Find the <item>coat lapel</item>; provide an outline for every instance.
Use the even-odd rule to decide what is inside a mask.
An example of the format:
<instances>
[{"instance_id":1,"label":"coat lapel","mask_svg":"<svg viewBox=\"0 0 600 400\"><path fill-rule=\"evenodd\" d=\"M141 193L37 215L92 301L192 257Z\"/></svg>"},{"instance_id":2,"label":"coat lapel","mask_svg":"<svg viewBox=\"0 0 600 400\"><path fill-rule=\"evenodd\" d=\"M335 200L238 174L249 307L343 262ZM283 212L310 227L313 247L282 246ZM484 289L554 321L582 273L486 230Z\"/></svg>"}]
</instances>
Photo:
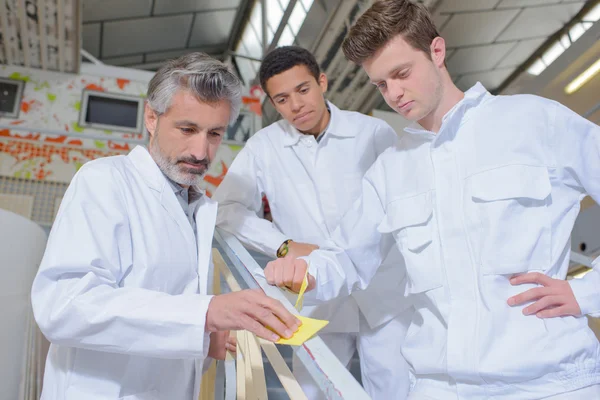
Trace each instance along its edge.
<instances>
[{"instance_id":1,"label":"coat lapel","mask_svg":"<svg viewBox=\"0 0 600 400\"><path fill-rule=\"evenodd\" d=\"M186 241L186 247L190 249L190 255L195 259L193 256L196 248L195 241L195 236L191 226L169 183L152 157L146 148L138 146L130 152L128 156L134 166L147 184L156 194L159 199L162 206L177 224L182 233Z\"/></svg>"},{"instance_id":2,"label":"coat lapel","mask_svg":"<svg viewBox=\"0 0 600 400\"><path fill-rule=\"evenodd\" d=\"M208 280L211 258L213 238L217 213L217 203L204 195L201 200L195 215L197 231L198 263L198 272L200 293L204 294L208 293Z\"/></svg>"}]
</instances>

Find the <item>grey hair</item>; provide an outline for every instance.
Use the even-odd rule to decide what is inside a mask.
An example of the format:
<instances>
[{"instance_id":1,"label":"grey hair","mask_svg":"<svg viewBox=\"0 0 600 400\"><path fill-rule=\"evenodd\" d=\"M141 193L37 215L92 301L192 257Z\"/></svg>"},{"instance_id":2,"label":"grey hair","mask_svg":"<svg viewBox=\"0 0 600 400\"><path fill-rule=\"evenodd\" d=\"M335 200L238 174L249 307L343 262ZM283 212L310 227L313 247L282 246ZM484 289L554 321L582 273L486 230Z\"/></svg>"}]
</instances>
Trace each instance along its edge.
<instances>
[{"instance_id":1,"label":"grey hair","mask_svg":"<svg viewBox=\"0 0 600 400\"><path fill-rule=\"evenodd\" d=\"M212 103L224 100L229 102L231 111L230 116L230 124L238 118L241 106L242 85L239 79L227 65L201 52L193 52L172 60L167 61L157 72L151 80L148 87L147 100L151 108L159 115L164 114L170 106L173 97L178 90L182 89L190 91L200 101Z\"/></svg>"}]
</instances>

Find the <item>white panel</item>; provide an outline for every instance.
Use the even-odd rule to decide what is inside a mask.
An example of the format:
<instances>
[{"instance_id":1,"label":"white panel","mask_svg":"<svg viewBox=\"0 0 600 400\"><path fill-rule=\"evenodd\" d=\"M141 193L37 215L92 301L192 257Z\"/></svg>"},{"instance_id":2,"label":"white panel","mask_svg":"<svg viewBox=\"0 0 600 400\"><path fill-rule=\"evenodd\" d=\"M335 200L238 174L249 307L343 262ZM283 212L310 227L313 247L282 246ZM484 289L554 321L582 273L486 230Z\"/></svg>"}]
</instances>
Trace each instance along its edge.
<instances>
[{"instance_id":1,"label":"white panel","mask_svg":"<svg viewBox=\"0 0 600 400\"><path fill-rule=\"evenodd\" d=\"M41 361L39 352L34 353L34 347L29 345L28 340L32 336L32 330L36 328L32 320L30 294L32 282L42 258L46 243L46 236L43 230L33 222L14 214L0 210L0 253L2 257L0 264L0 320L2 324L0 331L0 383L1 399L20 399L19 392L20 386L32 390L37 384L35 380L42 378L37 375L38 363L29 361ZM34 395L29 398L38 398Z\"/></svg>"},{"instance_id":2,"label":"white panel","mask_svg":"<svg viewBox=\"0 0 600 400\"><path fill-rule=\"evenodd\" d=\"M100 23L95 23L91 24L87 24L83 25L82 30L82 48L88 51L92 56L98 57L100 48Z\"/></svg>"},{"instance_id":3,"label":"white panel","mask_svg":"<svg viewBox=\"0 0 600 400\"><path fill-rule=\"evenodd\" d=\"M498 0L443 0L438 10L441 13L447 13L465 11L490 10L494 8L494 7L498 2Z\"/></svg>"},{"instance_id":4,"label":"white panel","mask_svg":"<svg viewBox=\"0 0 600 400\"><path fill-rule=\"evenodd\" d=\"M561 0L504 0L496 7L498 8L521 7L533 6L540 5L548 5L560 3Z\"/></svg>"},{"instance_id":5,"label":"white panel","mask_svg":"<svg viewBox=\"0 0 600 400\"><path fill-rule=\"evenodd\" d=\"M240 0L156 0L154 8L154 15L200 11L210 11L237 8L240 3Z\"/></svg>"},{"instance_id":6,"label":"white panel","mask_svg":"<svg viewBox=\"0 0 600 400\"><path fill-rule=\"evenodd\" d=\"M519 16L502 34L498 40L508 40L528 38L543 36L549 36L564 26L581 9L583 2L572 3L556 5L545 7L534 7L525 9Z\"/></svg>"},{"instance_id":7,"label":"white panel","mask_svg":"<svg viewBox=\"0 0 600 400\"><path fill-rule=\"evenodd\" d=\"M32 215L33 207L34 197L29 195L3 194L0 193L0 208L14 213L24 217L28 219L32 219Z\"/></svg>"},{"instance_id":8,"label":"white panel","mask_svg":"<svg viewBox=\"0 0 600 400\"><path fill-rule=\"evenodd\" d=\"M531 39L522 41L512 49L510 53L506 55L498 67L508 67L517 66L521 64L527 60L546 40L544 37L539 39Z\"/></svg>"},{"instance_id":9,"label":"white panel","mask_svg":"<svg viewBox=\"0 0 600 400\"><path fill-rule=\"evenodd\" d=\"M231 10L225 11L200 13L196 14L196 18L192 30L192 34L190 40L190 46L196 46L194 47L217 45L227 43L231 32L236 13L236 10Z\"/></svg>"},{"instance_id":10,"label":"white panel","mask_svg":"<svg viewBox=\"0 0 600 400\"><path fill-rule=\"evenodd\" d=\"M149 51L156 51L182 48L186 47L186 43L192 20L192 15L180 15L178 16L156 17L132 20L109 22L104 23L102 53L103 57L111 57L135 53L141 53Z\"/></svg>"},{"instance_id":11,"label":"white panel","mask_svg":"<svg viewBox=\"0 0 600 400\"><path fill-rule=\"evenodd\" d=\"M515 42L504 43L481 46L464 48L459 48L452 56L447 63L449 72L454 75L493 69L505 54L506 55L515 44Z\"/></svg>"},{"instance_id":12,"label":"white panel","mask_svg":"<svg viewBox=\"0 0 600 400\"><path fill-rule=\"evenodd\" d=\"M509 68L507 69L497 69L493 71L487 72L469 74L465 75L457 82L457 86L463 90L466 90L478 82L481 82L488 90L492 90L497 88L514 70L514 68Z\"/></svg>"},{"instance_id":13,"label":"white panel","mask_svg":"<svg viewBox=\"0 0 600 400\"><path fill-rule=\"evenodd\" d=\"M517 14L519 10L505 10L501 11L492 11L472 13L460 14L453 15L441 33L449 47L457 47L467 45L485 44L493 42L497 37Z\"/></svg>"},{"instance_id":14,"label":"white panel","mask_svg":"<svg viewBox=\"0 0 600 400\"><path fill-rule=\"evenodd\" d=\"M136 17L143 17L151 15L151 10L152 0L86 0L82 1L83 7L83 22Z\"/></svg>"}]
</instances>

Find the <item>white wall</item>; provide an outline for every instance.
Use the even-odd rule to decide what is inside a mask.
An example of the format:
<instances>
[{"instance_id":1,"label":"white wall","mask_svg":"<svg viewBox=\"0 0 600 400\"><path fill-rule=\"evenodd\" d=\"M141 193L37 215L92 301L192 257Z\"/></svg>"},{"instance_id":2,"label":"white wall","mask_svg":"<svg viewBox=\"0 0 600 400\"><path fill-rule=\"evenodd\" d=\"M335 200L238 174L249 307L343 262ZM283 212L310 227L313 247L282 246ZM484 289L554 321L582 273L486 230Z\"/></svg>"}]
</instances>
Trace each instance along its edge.
<instances>
[{"instance_id":1,"label":"white wall","mask_svg":"<svg viewBox=\"0 0 600 400\"><path fill-rule=\"evenodd\" d=\"M11 400L20 399L20 393L28 375L36 372L37 368L26 368L28 352L27 343L31 335L27 334L36 326L31 324L31 314L30 291L33 279L41 261L46 244L47 237L43 230L33 222L16 214L0 209L0 277L0 327L0 400Z\"/></svg>"}]
</instances>

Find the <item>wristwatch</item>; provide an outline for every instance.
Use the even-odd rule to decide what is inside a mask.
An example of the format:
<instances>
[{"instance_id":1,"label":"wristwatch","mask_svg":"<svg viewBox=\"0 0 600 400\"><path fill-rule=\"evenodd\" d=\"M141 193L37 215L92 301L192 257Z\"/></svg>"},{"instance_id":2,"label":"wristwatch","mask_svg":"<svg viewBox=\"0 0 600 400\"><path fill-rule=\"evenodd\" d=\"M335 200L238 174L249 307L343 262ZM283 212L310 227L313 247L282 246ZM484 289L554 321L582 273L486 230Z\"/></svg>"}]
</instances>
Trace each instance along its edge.
<instances>
[{"instance_id":1,"label":"wristwatch","mask_svg":"<svg viewBox=\"0 0 600 400\"><path fill-rule=\"evenodd\" d=\"M288 244L293 241L291 239L287 239L289 240L284 241L279 248L276 253L277 258L282 258L286 256L289 251L289 249Z\"/></svg>"}]
</instances>

